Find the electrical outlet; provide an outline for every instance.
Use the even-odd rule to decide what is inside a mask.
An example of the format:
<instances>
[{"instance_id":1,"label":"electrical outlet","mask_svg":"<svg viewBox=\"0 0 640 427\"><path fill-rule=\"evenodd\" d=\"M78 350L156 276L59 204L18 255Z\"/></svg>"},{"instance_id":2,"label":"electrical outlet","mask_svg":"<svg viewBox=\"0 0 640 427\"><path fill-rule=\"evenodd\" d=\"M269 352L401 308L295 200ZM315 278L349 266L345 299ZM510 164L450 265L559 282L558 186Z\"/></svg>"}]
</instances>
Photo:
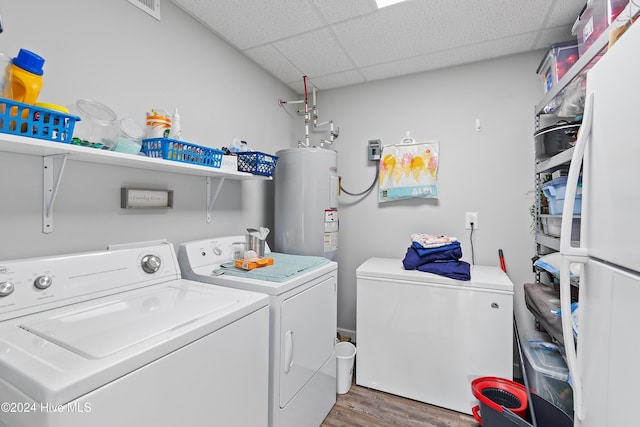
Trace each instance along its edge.
<instances>
[{"instance_id":1,"label":"electrical outlet","mask_svg":"<svg viewBox=\"0 0 640 427\"><path fill-rule=\"evenodd\" d=\"M368 160L371 161L379 161L381 156L381 141L379 140L369 140L368 143Z\"/></svg>"},{"instance_id":2,"label":"electrical outlet","mask_svg":"<svg viewBox=\"0 0 640 427\"><path fill-rule=\"evenodd\" d=\"M476 212L466 212L465 215L465 229L472 229L471 223L472 224L473 222L473 228L474 230L479 228L478 225L478 213Z\"/></svg>"}]
</instances>

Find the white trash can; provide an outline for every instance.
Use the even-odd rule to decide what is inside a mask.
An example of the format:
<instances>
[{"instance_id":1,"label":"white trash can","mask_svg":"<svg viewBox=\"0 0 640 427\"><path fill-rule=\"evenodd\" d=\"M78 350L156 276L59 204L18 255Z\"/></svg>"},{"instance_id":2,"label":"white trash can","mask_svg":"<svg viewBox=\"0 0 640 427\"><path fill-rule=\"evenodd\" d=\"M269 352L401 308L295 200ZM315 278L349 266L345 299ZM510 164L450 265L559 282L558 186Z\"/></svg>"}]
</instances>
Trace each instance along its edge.
<instances>
[{"instance_id":1,"label":"white trash can","mask_svg":"<svg viewBox=\"0 0 640 427\"><path fill-rule=\"evenodd\" d=\"M352 383L354 363L356 352L356 348L351 342L340 342L336 344L335 349L337 361L336 365L337 375L336 382L337 394L346 394L349 390Z\"/></svg>"}]
</instances>

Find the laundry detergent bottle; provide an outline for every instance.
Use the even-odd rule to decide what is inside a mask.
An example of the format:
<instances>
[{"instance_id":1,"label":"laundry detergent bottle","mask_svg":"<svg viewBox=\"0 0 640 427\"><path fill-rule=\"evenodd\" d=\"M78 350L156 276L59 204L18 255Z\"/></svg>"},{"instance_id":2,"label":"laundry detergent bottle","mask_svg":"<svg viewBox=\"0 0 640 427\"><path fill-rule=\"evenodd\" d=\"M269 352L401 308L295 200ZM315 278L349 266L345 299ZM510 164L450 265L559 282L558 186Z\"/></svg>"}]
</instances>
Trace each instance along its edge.
<instances>
[{"instance_id":1,"label":"laundry detergent bottle","mask_svg":"<svg viewBox=\"0 0 640 427\"><path fill-rule=\"evenodd\" d=\"M5 75L6 82L3 92L3 98L27 104L35 104L39 95L43 82L43 67L45 60L40 56L32 52L21 48L18 54L6 68Z\"/></svg>"}]
</instances>

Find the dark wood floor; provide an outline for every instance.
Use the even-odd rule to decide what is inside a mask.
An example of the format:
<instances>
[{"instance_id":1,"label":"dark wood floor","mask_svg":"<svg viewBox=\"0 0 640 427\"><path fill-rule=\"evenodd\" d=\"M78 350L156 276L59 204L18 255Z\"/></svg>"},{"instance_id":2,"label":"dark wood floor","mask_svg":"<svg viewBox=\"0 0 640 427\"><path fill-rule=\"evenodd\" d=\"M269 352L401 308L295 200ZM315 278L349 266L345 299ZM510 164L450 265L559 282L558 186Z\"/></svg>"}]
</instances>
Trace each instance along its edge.
<instances>
[{"instance_id":1,"label":"dark wood floor","mask_svg":"<svg viewBox=\"0 0 640 427\"><path fill-rule=\"evenodd\" d=\"M337 403L324 421L321 427L389 427L393 426L402 427L468 427L477 426L473 417L453 411L370 389L353 384L347 394L337 395Z\"/></svg>"}]
</instances>

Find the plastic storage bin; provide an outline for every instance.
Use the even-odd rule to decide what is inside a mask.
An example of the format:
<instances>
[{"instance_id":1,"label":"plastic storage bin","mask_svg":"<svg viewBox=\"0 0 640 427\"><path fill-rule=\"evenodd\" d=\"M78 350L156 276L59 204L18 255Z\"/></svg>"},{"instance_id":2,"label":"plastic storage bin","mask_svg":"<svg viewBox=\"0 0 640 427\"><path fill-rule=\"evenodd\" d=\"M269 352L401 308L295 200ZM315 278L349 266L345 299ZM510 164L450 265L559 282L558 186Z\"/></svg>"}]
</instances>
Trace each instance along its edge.
<instances>
[{"instance_id":1,"label":"plastic storage bin","mask_svg":"<svg viewBox=\"0 0 640 427\"><path fill-rule=\"evenodd\" d=\"M547 197L548 201L549 213L552 215L561 215L562 213L565 196L567 179L566 177L561 177L547 182L542 185L543 194ZM573 212L574 215L581 215L582 197L582 185L581 180L579 180Z\"/></svg>"},{"instance_id":2,"label":"plastic storage bin","mask_svg":"<svg viewBox=\"0 0 640 427\"><path fill-rule=\"evenodd\" d=\"M582 56L609 26L625 8L629 0L589 0L575 22L572 28L572 34L576 36L579 56Z\"/></svg>"},{"instance_id":3,"label":"plastic storage bin","mask_svg":"<svg viewBox=\"0 0 640 427\"><path fill-rule=\"evenodd\" d=\"M255 175L272 176L274 172L278 158L279 157L259 152L238 152L237 154L238 167L238 171L251 173Z\"/></svg>"},{"instance_id":4,"label":"plastic storage bin","mask_svg":"<svg viewBox=\"0 0 640 427\"><path fill-rule=\"evenodd\" d=\"M537 335L527 332L521 332L521 344L523 352L525 369L530 389L568 414L573 412L573 392L569 383L569 371L558 346L550 342L540 340Z\"/></svg>"},{"instance_id":5,"label":"plastic storage bin","mask_svg":"<svg viewBox=\"0 0 640 427\"><path fill-rule=\"evenodd\" d=\"M537 72L543 83L545 93L549 92L579 58L578 45L576 41L570 41L551 45L547 53L538 67Z\"/></svg>"},{"instance_id":6,"label":"plastic storage bin","mask_svg":"<svg viewBox=\"0 0 640 427\"><path fill-rule=\"evenodd\" d=\"M76 122L80 120L78 116L63 113L63 112L26 104L2 98L0 98L0 133L4 133L30 137L58 142L70 143Z\"/></svg>"},{"instance_id":7,"label":"plastic storage bin","mask_svg":"<svg viewBox=\"0 0 640 427\"><path fill-rule=\"evenodd\" d=\"M540 219L542 227L542 232L547 235L554 237L560 237L562 217L560 216L541 216ZM571 240L576 241L580 240L580 224L581 226L580 218L573 218L573 223L571 235Z\"/></svg>"},{"instance_id":8,"label":"plastic storage bin","mask_svg":"<svg viewBox=\"0 0 640 427\"><path fill-rule=\"evenodd\" d=\"M89 99L78 99L75 104L69 106L70 112L78 115L82 119L75 129L72 142L77 145L106 150L111 150L115 147L119 129L117 119L117 114L109 107L99 102Z\"/></svg>"},{"instance_id":9,"label":"plastic storage bin","mask_svg":"<svg viewBox=\"0 0 640 427\"><path fill-rule=\"evenodd\" d=\"M142 147L141 152L148 157L162 158L168 160L205 166L216 168L220 168L224 151L206 147L200 146L182 141L165 138L151 138L142 140Z\"/></svg>"}]
</instances>

